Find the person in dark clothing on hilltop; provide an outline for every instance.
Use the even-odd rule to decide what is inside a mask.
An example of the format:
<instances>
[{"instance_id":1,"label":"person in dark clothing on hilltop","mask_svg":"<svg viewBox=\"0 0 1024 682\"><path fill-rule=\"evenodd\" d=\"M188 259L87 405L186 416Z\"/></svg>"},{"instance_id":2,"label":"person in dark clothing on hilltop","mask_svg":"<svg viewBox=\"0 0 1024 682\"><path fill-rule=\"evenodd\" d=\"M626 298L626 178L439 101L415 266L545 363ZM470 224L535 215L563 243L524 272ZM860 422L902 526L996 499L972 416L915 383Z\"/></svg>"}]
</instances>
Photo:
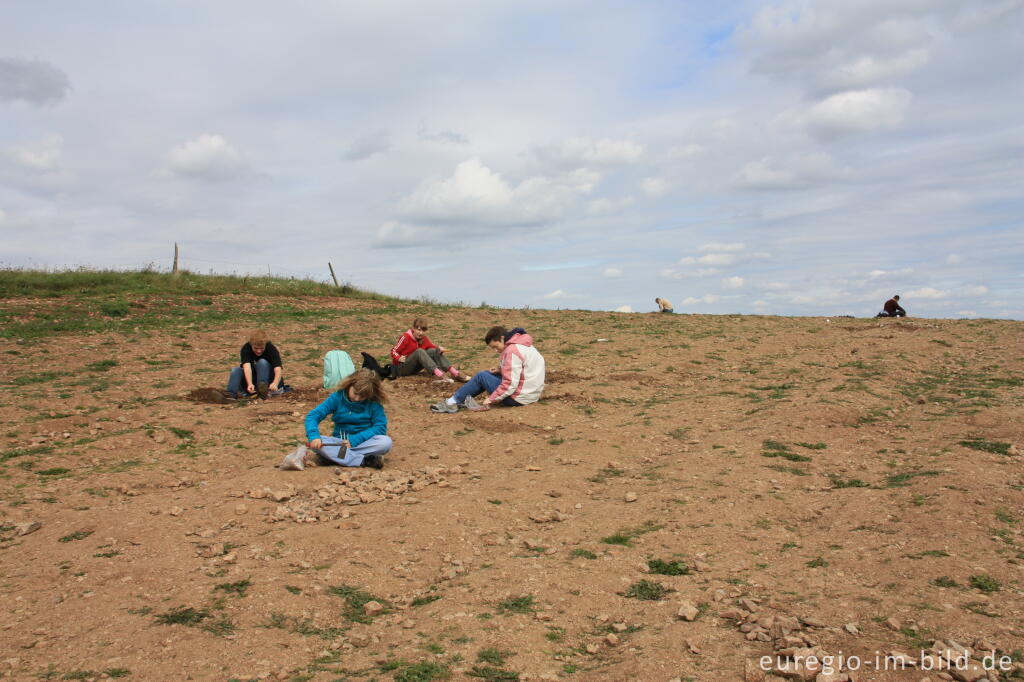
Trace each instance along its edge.
<instances>
[{"instance_id":1,"label":"person in dark clothing on hilltop","mask_svg":"<svg viewBox=\"0 0 1024 682\"><path fill-rule=\"evenodd\" d=\"M249 340L240 348L240 364L232 369L229 378L227 389L229 396L239 398L256 395L263 399L280 392L283 383L281 353L268 339L267 334L262 330L256 330L251 333Z\"/></svg>"},{"instance_id":2,"label":"person in dark clothing on hilltop","mask_svg":"<svg viewBox=\"0 0 1024 682\"><path fill-rule=\"evenodd\" d=\"M905 317L907 314L904 308L899 305L900 295L894 295L893 297L885 302L883 307L883 311L879 312L876 317Z\"/></svg>"}]
</instances>

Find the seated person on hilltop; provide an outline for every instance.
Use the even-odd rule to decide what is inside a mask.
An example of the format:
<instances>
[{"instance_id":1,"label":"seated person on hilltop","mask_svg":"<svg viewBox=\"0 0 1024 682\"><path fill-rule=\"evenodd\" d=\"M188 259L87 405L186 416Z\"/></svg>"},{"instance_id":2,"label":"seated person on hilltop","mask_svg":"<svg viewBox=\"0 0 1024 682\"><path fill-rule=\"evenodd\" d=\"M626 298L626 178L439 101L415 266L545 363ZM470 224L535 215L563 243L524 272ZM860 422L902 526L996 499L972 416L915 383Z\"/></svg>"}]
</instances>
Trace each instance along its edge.
<instances>
[{"instance_id":1,"label":"seated person on hilltop","mask_svg":"<svg viewBox=\"0 0 1024 682\"><path fill-rule=\"evenodd\" d=\"M445 355L446 349L435 345L426 335L428 328L427 320L417 317L413 322L411 328L401 335L391 350L392 361L389 368L382 368L373 357L366 353L362 353L364 361L362 366L373 370L384 378L393 379L412 375L424 370L432 374L439 380L450 383L456 380L464 382L469 379L449 362ZM450 378L445 376L445 372L451 374Z\"/></svg>"},{"instance_id":2,"label":"seated person on hilltop","mask_svg":"<svg viewBox=\"0 0 1024 682\"><path fill-rule=\"evenodd\" d=\"M900 295L895 295L884 303L883 311L879 312L876 317L904 317L908 313L899 305Z\"/></svg>"},{"instance_id":3,"label":"seated person on hilltop","mask_svg":"<svg viewBox=\"0 0 1024 682\"><path fill-rule=\"evenodd\" d=\"M674 311L672 304L668 300L659 297L655 299L655 303L659 306L659 312L664 313L673 313Z\"/></svg>"},{"instance_id":4,"label":"seated person on hilltop","mask_svg":"<svg viewBox=\"0 0 1024 682\"><path fill-rule=\"evenodd\" d=\"M258 396L263 399L280 392L283 382L283 375L281 356L277 348L269 340L264 330L255 330L250 335L248 342L243 345L240 351L240 365L232 369L229 378L227 390L230 397Z\"/></svg>"},{"instance_id":5,"label":"seated person on hilltop","mask_svg":"<svg viewBox=\"0 0 1024 682\"><path fill-rule=\"evenodd\" d=\"M521 406L536 402L543 392L545 379L545 360L533 345L533 338L521 327L506 331L505 327L495 326L488 330L484 338L485 344L500 355L499 366L476 374L451 397L430 407L436 413L456 413L460 406L475 410L488 409L493 404L509 407ZM472 396L484 391L488 393L482 404L477 403Z\"/></svg>"}]
</instances>

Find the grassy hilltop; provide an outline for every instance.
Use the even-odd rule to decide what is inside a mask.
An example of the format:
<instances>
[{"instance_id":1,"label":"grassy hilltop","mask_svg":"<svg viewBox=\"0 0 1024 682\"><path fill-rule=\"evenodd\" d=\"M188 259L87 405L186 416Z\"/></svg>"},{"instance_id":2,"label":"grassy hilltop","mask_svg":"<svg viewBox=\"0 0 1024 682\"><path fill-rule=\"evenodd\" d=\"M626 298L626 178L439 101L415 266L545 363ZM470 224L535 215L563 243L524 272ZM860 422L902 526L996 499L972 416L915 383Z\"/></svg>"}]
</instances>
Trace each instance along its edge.
<instances>
[{"instance_id":1,"label":"grassy hilltop","mask_svg":"<svg viewBox=\"0 0 1024 682\"><path fill-rule=\"evenodd\" d=\"M778 672L814 680L816 670L780 668L810 654L859 658L858 680L919 680L929 673L876 663L895 650L911 657L967 654L977 667L989 650L1006 659L999 680L1024 679L1024 322L994 320L846 319L637 314L444 306L298 280L82 271L51 273L6 270L0 274L0 589L3 602L0 672L16 679L455 680L766 680L758 662L767 655ZM334 348L384 355L415 315L431 320L430 336L471 372L495 364L481 337L491 324L524 325L547 360L549 380L541 403L520 409L436 416L426 408L452 389L418 376L387 384L389 429L396 445L381 471L324 467L285 473L274 467L302 438L302 416L328 394L320 386L323 353ZM223 386L249 328L264 326L283 353L286 380L299 390L281 398L222 406L192 400L193 390Z\"/></svg>"}]
</instances>

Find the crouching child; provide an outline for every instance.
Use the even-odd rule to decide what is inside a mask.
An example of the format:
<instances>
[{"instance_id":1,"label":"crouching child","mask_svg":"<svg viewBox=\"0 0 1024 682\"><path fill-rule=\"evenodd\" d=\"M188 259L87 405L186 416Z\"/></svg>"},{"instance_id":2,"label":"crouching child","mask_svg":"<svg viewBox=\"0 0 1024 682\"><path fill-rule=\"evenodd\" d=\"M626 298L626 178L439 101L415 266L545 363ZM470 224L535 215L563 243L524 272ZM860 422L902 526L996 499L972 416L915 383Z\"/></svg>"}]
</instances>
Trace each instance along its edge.
<instances>
[{"instance_id":1,"label":"crouching child","mask_svg":"<svg viewBox=\"0 0 1024 682\"><path fill-rule=\"evenodd\" d=\"M304 425L309 448L327 462L350 467L364 466L379 469L383 467L383 456L392 450L393 441L387 434L387 419L383 405L387 400L380 377L370 370L359 370L344 378L329 397L305 416ZM330 437L319 435L319 424L329 415L333 416L334 428Z\"/></svg>"},{"instance_id":2,"label":"crouching child","mask_svg":"<svg viewBox=\"0 0 1024 682\"><path fill-rule=\"evenodd\" d=\"M518 327L509 331L499 325L488 330L484 339L485 344L500 355L499 366L476 374L466 383L458 389L452 397L431 406L431 411L439 413L456 413L461 406L472 410L489 409L493 404L508 407L528 405L540 399L545 383L545 360L533 345L533 339L523 328ZM477 403L472 396L486 391L487 395L482 403Z\"/></svg>"}]
</instances>

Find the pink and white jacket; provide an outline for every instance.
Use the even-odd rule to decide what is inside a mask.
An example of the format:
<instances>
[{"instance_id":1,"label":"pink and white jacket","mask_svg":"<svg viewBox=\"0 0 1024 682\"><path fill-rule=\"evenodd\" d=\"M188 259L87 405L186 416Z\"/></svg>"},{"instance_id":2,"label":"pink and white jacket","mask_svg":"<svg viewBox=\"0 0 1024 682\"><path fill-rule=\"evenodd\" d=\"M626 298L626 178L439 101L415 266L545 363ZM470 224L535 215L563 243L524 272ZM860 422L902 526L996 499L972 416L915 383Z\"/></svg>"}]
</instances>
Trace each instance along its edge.
<instances>
[{"instance_id":1,"label":"pink and white jacket","mask_svg":"<svg viewBox=\"0 0 1024 682\"><path fill-rule=\"evenodd\" d=\"M512 336L506 343L500 357L500 366L502 382L490 396L491 402L498 402L509 397L522 405L534 403L540 398L544 388L545 378L545 360L533 345L533 339L529 334L520 333Z\"/></svg>"}]
</instances>

